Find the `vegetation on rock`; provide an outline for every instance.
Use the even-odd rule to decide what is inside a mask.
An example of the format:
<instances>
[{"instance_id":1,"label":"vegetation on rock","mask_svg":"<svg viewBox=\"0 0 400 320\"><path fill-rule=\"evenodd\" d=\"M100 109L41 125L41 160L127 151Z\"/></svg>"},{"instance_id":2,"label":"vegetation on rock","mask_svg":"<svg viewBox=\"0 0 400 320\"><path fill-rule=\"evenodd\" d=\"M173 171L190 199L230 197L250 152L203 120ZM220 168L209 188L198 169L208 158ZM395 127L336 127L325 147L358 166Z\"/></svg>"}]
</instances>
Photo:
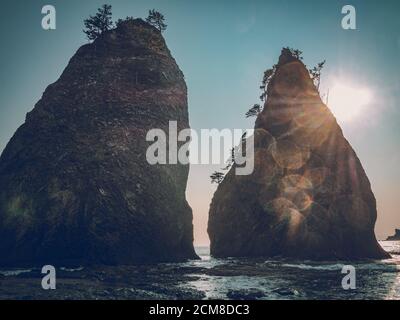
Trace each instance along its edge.
<instances>
[{"instance_id":1,"label":"vegetation on rock","mask_svg":"<svg viewBox=\"0 0 400 320\"><path fill-rule=\"evenodd\" d=\"M101 34L108 30L112 29L113 25L112 18L112 6L110 5L104 4L98 11L95 16L90 16L89 18L84 20L85 29L83 30L89 40L94 40L98 38Z\"/></svg>"},{"instance_id":2,"label":"vegetation on rock","mask_svg":"<svg viewBox=\"0 0 400 320\"><path fill-rule=\"evenodd\" d=\"M149 13L147 19L146 17L146 22L147 22L155 27L161 32L165 31L167 27L166 23L165 25L165 20L164 15L154 9L150 10L149 9Z\"/></svg>"}]
</instances>

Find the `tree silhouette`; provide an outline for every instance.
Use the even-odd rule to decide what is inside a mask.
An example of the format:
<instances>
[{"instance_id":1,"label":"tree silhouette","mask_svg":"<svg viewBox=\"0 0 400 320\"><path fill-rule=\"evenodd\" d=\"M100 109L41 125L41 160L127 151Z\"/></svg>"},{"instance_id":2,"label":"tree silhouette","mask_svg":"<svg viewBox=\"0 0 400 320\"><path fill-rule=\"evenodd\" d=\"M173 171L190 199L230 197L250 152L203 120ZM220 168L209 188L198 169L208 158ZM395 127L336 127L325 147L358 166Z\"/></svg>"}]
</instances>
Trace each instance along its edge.
<instances>
[{"instance_id":1,"label":"tree silhouette","mask_svg":"<svg viewBox=\"0 0 400 320\"><path fill-rule=\"evenodd\" d=\"M260 98L261 101L264 101L267 94L267 88L270 81L274 75L276 71L277 67L276 63L272 68L273 69L267 69L264 73L261 86L260 87L260 88L262 91Z\"/></svg>"},{"instance_id":2,"label":"tree silhouette","mask_svg":"<svg viewBox=\"0 0 400 320\"><path fill-rule=\"evenodd\" d=\"M224 169L221 169L225 171L230 169L231 167L235 162L235 158L237 147L233 147L231 150L231 155L229 159L228 159L226 163L227 163L226 167L222 168Z\"/></svg>"},{"instance_id":3,"label":"tree silhouette","mask_svg":"<svg viewBox=\"0 0 400 320\"><path fill-rule=\"evenodd\" d=\"M323 61L319 63L313 68L309 70L310 75L314 83L318 90L319 91L320 84L321 80L321 71L323 68L326 62L326 60Z\"/></svg>"},{"instance_id":4,"label":"tree silhouette","mask_svg":"<svg viewBox=\"0 0 400 320\"><path fill-rule=\"evenodd\" d=\"M165 20L164 15L154 9L151 10L149 10L149 14L147 18L146 19L147 22L155 27L161 32L165 31L167 27L166 23L165 25Z\"/></svg>"},{"instance_id":5,"label":"tree silhouette","mask_svg":"<svg viewBox=\"0 0 400 320\"><path fill-rule=\"evenodd\" d=\"M262 110L261 106L258 104L254 104L253 107L252 107L247 111L245 115L246 117L247 118L255 116L258 116L259 114Z\"/></svg>"},{"instance_id":6,"label":"tree silhouette","mask_svg":"<svg viewBox=\"0 0 400 320\"><path fill-rule=\"evenodd\" d=\"M119 19L116 21L116 25L117 27L121 25L123 23L129 21L134 21L135 19L135 18L131 16L128 16L124 19Z\"/></svg>"},{"instance_id":7,"label":"tree silhouette","mask_svg":"<svg viewBox=\"0 0 400 320\"><path fill-rule=\"evenodd\" d=\"M223 181L224 177L224 174L221 172L216 171L210 176L211 180L211 183L215 183L219 184Z\"/></svg>"},{"instance_id":8,"label":"tree silhouette","mask_svg":"<svg viewBox=\"0 0 400 320\"><path fill-rule=\"evenodd\" d=\"M230 157L227 161L227 166L221 169L225 171L230 169L236 162L236 157L242 155L242 151L243 147L246 143L247 132L244 132L242 136L241 137L241 141L239 145L240 146L238 146L231 148L231 153Z\"/></svg>"},{"instance_id":9,"label":"tree silhouette","mask_svg":"<svg viewBox=\"0 0 400 320\"><path fill-rule=\"evenodd\" d=\"M304 53L302 51L298 49L294 49L289 47L285 47L287 48L283 48L289 51L292 56L293 57L300 60L303 60L302 54Z\"/></svg>"},{"instance_id":10,"label":"tree silhouette","mask_svg":"<svg viewBox=\"0 0 400 320\"><path fill-rule=\"evenodd\" d=\"M267 69L264 73L263 77L262 84L260 87L260 89L264 90L268 84L274 74L276 69L276 65L274 65L272 69Z\"/></svg>"},{"instance_id":11,"label":"tree silhouette","mask_svg":"<svg viewBox=\"0 0 400 320\"><path fill-rule=\"evenodd\" d=\"M111 13L112 6L110 5L104 4L98 11L95 16L89 16L89 18L84 20L85 29L83 31L86 35L89 40L95 40L104 32L111 29L113 27L112 16L112 11Z\"/></svg>"},{"instance_id":12,"label":"tree silhouette","mask_svg":"<svg viewBox=\"0 0 400 320\"><path fill-rule=\"evenodd\" d=\"M292 53L294 57L298 59L303 60L302 54L303 52L297 49L293 49L293 52Z\"/></svg>"}]
</instances>

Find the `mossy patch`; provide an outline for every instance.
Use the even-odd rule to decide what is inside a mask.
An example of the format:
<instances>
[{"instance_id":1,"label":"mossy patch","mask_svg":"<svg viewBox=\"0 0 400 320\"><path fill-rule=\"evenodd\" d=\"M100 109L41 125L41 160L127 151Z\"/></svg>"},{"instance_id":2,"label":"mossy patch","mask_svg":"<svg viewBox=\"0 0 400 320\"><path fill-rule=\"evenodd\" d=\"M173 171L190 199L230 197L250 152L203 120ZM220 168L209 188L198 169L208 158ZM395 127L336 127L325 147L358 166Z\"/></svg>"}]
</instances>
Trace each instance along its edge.
<instances>
[{"instance_id":1,"label":"mossy patch","mask_svg":"<svg viewBox=\"0 0 400 320\"><path fill-rule=\"evenodd\" d=\"M33 207L32 202L25 194L22 194L11 197L5 207L5 219L4 221L5 225L15 225L13 224L22 225L20 224L26 225L30 225L33 221Z\"/></svg>"}]
</instances>

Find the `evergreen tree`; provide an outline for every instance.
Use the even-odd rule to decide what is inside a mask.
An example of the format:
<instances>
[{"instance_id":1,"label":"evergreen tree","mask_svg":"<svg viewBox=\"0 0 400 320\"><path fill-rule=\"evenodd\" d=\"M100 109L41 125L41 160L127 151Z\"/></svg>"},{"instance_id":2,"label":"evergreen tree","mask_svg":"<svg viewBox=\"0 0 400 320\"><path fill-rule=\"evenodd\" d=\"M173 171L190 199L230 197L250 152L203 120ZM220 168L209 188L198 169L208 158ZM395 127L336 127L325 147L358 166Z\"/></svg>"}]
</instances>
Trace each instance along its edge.
<instances>
[{"instance_id":1,"label":"evergreen tree","mask_svg":"<svg viewBox=\"0 0 400 320\"><path fill-rule=\"evenodd\" d=\"M262 110L260 105L258 104L254 104L253 107L252 107L247 111L245 115L246 117L247 118L255 116L258 116L259 114Z\"/></svg>"},{"instance_id":2,"label":"evergreen tree","mask_svg":"<svg viewBox=\"0 0 400 320\"><path fill-rule=\"evenodd\" d=\"M289 51L292 56L293 57L300 60L303 60L302 54L304 53L298 49L294 49L289 47L288 47L284 48L284 49Z\"/></svg>"},{"instance_id":3,"label":"evergreen tree","mask_svg":"<svg viewBox=\"0 0 400 320\"><path fill-rule=\"evenodd\" d=\"M123 23L129 21L134 21L135 19L135 18L131 16L128 16L124 19L118 19L116 23L117 28L118 27Z\"/></svg>"},{"instance_id":4,"label":"evergreen tree","mask_svg":"<svg viewBox=\"0 0 400 320\"><path fill-rule=\"evenodd\" d=\"M224 174L221 172L216 171L210 176L211 180L211 183L215 183L219 184L223 181L224 177Z\"/></svg>"},{"instance_id":5,"label":"evergreen tree","mask_svg":"<svg viewBox=\"0 0 400 320\"><path fill-rule=\"evenodd\" d=\"M298 59L303 60L303 57L302 56L303 52L297 49L292 49L292 53L294 57Z\"/></svg>"},{"instance_id":6,"label":"evergreen tree","mask_svg":"<svg viewBox=\"0 0 400 320\"><path fill-rule=\"evenodd\" d=\"M231 155L229 159L228 159L226 163L227 163L226 167L222 168L224 169L221 169L225 171L230 169L235 162L235 158L237 147L236 149L235 147L231 149Z\"/></svg>"},{"instance_id":7,"label":"evergreen tree","mask_svg":"<svg viewBox=\"0 0 400 320\"><path fill-rule=\"evenodd\" d=\"M267 69L264 73L262 83L260 87L260 88L262 91L260 98L261 101L264 101L267 94L267 88L270 81L274 75L276 71L277 67L276 63L272 68L273 69Z\"/></svg>"},{"instance_id":8,"label":"evergreen tree","mask_svg":"<svg viewBox=\"0 0 400 320\"><path fill-rule=\"evenodd\" d=\"M321 72L326 62L326 60L323 61L319 63L313 68L309 70L310 75L314 83L318 90L319 90L321 79Z\"/></svg>"},{"instance_id":9,"label":"evergreen tree","mask_svg":"<svg viewBox=\"0 0 400 320\"><path fill-rule=\"evenodd\" d=\"M147 22L155 27L161 32L165 31L167 27L166 23L165 25L165 20L164 15L154 9L151 10L149 10L149 14L147 18L146 19Z\"/></svg>"},{"instance_id":10,"label":"evergreen tree","mask_svg":"<svg viewBox=\"0 0 400 320\"><path fill-rule=\"evenodd\" d=\"M91 16L87 19L84 20L85 29L83 31L86 35L89 40L95 40L104 32L111 29L113 27L112 16L112 11L111 13L112 6L110 5L104 4L98 11L95 16Z\"/></svg>"}]
</instances>

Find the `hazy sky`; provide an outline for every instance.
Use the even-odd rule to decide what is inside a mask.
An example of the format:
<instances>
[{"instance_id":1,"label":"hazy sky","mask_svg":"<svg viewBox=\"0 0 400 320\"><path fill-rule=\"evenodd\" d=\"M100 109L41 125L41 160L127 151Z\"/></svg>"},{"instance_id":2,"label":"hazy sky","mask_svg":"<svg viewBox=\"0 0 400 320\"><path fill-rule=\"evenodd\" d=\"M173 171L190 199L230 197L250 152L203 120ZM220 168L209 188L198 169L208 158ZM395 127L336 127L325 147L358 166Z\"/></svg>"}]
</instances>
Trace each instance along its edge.
<instances>
[{"instance_id":1,"label":"hazy sky","mask_svg":"<svg viewBox=\"0 0 400 320\"><path fill-rule=\"evenodd\" d=\"M311 67L325 58L327 63L322 75L322 92L330 91L330 99L335 99L335 87L342 83L355 89L349 93L368 93L370 99L351 119L338 118L345 135L357 153L370 179L378 204L377 237L382 238L392 233L395 227L400 227L400 150L399 146L400 128L400 1L359 1L235 0L224 1L186 0L107 0L113 6L114 20L128 16L146 17L148 9L156 8L166 16L168 28L164 34L171 51L185 75L188 87L190 121L192 128L253 128L254 119L244 119L244 113L250 105L258 102L259 86L263 70L275 64L283 46L298 48L304 52L304 62ZM0 151L4 148L15 131L24 121L26 113L31 110L49 84L56 81L72 56L81 45L87 42L82 31L84 19L106 1L3 0L0 21L1 38L0 63ZM195 244L208 244L208 237L206 231L209 204L216 187L211 185L208 177L215 167L203 165L193 165L190 172L187 195L194 212ZM45 31L41 28L41 7L46 4L55 5L57 12L57 30ZM341 25L341 7L346 4L355 5L357 15L357 30L342 30Z\"/></svg>"}]
</instances>

